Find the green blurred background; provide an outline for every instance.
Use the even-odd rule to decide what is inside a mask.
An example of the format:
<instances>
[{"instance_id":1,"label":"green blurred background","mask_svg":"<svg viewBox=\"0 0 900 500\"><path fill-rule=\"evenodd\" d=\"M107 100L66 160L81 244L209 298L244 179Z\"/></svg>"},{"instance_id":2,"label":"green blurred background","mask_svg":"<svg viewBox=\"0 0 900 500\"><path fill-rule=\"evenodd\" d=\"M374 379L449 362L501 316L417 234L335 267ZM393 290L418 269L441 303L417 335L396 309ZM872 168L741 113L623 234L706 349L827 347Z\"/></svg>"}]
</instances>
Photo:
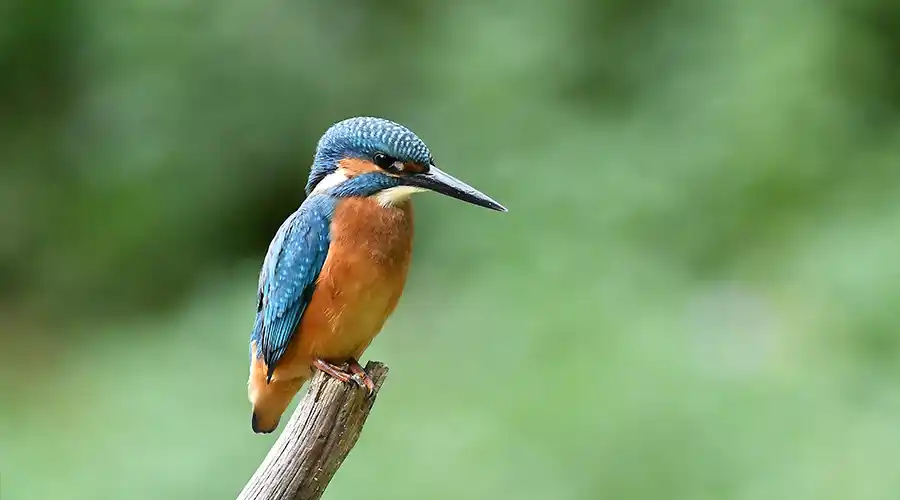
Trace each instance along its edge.
<instances>
[{"instance_id":1,"label":"green blurred background","mask_svg":"<svg viewBox=\"0 0 900 500\"><path fill-rule=\"evenodd\" d=\"M441 166L508 205L510 214L496 214L431 194L418 197L416 254L407 291L397 312L367 354L393 369L361 440L326 493L326 498L459 499L893 499L900 494L900 111L900 5L890 0L590 0L334 1L8 0L0 5L0 491L3 500L86 499L226 499L235 497L276 437L252 434L246 397L247 339L255 311L256 274L273 231L300 202L314 146L327 125L351 115L381 115L406 124L427 141Z\"/></svg>"}]
</instances>

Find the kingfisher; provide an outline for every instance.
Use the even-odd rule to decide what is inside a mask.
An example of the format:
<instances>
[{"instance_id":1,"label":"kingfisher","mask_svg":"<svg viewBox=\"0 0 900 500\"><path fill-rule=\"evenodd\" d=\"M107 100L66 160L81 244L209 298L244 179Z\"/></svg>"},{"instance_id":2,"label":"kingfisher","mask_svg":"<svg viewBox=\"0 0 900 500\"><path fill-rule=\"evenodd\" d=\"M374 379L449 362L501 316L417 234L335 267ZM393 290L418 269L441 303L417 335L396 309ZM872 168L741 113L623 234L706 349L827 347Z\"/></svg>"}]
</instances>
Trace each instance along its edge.
<instances>
[{"instance_id":1,"label":"kingfisher","mask_svg":"<svg viewBox=\"0 0 900 500\"><path fill-rule=\"evenodd\" d=\"M358 361L395 309L404 288L411 259L413 232L412 194L428 190L496 211L507 212L506 208L483 193L437 168L429 148L416 134L400 124L383 118L355 117L331 125L318 142L305 191L307 196L298 209L283 222L270 244L259 274L257 312L250 339L250 373L247 393L252 406L251 425L254 433L274 432L288 404L317 369L345 383L354 384L371 394L375 386Z\"/></svg>"}]
</instances>

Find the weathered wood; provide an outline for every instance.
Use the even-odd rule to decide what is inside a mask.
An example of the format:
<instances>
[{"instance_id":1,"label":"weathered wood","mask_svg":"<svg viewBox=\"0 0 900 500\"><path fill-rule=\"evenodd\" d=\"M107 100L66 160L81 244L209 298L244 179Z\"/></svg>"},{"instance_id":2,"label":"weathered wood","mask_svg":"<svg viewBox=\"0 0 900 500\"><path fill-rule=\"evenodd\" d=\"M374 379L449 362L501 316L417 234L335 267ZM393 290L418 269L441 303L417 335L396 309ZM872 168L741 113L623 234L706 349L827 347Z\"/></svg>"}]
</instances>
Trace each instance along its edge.
<instances>
[{"instance_id":1,"label":"weathered wood","mask_svg":"<svg viewBox=\"0 0 900 500\"><path fill-rule=\"evenodd\" d=\"M319 371L313 378L308 390L282 432L255 473L239 495L237 500L312 500L319 499L335 473L357 441L377 395L387 375L388 369L383 363L370 361L365 369L375 384L376 390L371 396L356 386L338 381Z\"/></svg>"}]
</instances>

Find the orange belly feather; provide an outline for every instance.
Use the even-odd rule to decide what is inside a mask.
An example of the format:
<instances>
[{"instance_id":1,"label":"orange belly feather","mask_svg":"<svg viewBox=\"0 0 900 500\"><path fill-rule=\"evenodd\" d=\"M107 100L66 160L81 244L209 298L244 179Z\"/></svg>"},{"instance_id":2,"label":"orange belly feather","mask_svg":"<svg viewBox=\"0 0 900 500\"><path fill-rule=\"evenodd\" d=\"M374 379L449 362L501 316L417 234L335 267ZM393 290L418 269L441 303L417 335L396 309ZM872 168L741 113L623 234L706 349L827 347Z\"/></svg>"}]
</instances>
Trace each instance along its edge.
<instances>
[{"instance_id":1,"label":"orange belly feather","mask_svg":"<svg viewBox=\"0 0 900 500\"><path fill-rule=\"evenodd\" d=\"M331 225L331 241L329 250L309 305L284 355L273 373L273 380L308 378L311 373L311 364L317 358L339 365L351 357L358 359L380 331L397 304L403 291L411 258L413 227L411 202L407 201L395 207L383 207L377 201L367 198L349 198L338 204Z\"/></svg>"}]
</instances>

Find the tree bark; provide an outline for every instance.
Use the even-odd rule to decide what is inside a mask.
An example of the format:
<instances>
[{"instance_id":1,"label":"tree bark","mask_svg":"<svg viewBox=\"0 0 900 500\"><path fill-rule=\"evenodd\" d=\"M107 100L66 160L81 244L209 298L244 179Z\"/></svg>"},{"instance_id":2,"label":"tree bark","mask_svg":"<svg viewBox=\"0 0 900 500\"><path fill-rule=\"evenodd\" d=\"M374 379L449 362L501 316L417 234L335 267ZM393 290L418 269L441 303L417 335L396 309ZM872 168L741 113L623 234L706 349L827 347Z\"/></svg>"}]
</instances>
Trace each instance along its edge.
<instances>
[{"instance_id":1,"label":"tree bark","mask_svg":"<svg viewBox=\"0 0 900 500\"><path fill-rule=\"evenodd\" d=\"M365 369L375 384L376 391L369 397L365 390L351 384L340 382L321 372L314 375L309 389L280 435L257 470L238 496L238 500L310 500L319 499L335 473L357 441L377 395L387 375L388 367L381 363L370 361Z\"/></svg>"}]
</instances>

